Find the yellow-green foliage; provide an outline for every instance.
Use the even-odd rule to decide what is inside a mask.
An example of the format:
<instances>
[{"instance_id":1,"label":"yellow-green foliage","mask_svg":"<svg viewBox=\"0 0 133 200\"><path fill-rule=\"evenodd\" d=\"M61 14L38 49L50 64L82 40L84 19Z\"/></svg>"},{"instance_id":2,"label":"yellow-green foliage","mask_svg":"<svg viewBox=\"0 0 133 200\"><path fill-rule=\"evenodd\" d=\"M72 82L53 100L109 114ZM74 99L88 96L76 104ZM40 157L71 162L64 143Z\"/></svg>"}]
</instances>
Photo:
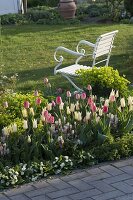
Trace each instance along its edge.
<instances>
[{"instance_id":1,"label":"yellow-green foliage","mask_svg":"<svg viewBox=\"0 0 133 200\"><path fill-rule=\"evenodd\" d=\"M91 84L93 88L93 93L95 93L103 96L108 95L108 94L112 89L117 90L119 90L120 94L125 95L127 94L128 90L128 84L130 83L124 76L120 76L118 70L114 70L113 67L108 67L104 66L99 68L95 67L91 69L85 70L80 70L77 72L80 76L80 78L84 87L85 87L89 84Z\"/></svg>"}]
</instances>

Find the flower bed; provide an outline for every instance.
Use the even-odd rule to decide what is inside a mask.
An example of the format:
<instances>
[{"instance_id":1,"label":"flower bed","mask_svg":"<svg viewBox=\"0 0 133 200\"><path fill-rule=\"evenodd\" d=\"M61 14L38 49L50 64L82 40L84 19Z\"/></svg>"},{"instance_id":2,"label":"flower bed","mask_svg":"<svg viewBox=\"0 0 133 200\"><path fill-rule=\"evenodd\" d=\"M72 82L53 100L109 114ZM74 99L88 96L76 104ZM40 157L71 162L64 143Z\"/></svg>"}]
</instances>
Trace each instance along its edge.
<instances>
[{"instance_id":1,"label":"flower bed","mask_svg":"<svg viewBox=\"0 0 133 200\"><path fill-rule=\"evenodd\" d=\"M109 98L104 99L92 95L92 89L90 85L87 86L88 93L76 94L72 96L70 91L67 91L64 100L60 95L50 102L49 102L35 90L34 95L24 95L16 94L3 98L2 116L1 114L2 124L6 118L5 125L7 126L2 127L0 147L0 176L1 178L0 187L3 188L30 181L34 181L42 177L46 177L50 174L57 174L81 166L89 166L101 161L119 159L122 157L127 157L133 155L133 97L129 96L128 98L120 97L118 91L111 91ZM45 84L48 85L48 80L45 78ZM8 115L10 120L6 119Z\"/></svg>"}]
</instances>

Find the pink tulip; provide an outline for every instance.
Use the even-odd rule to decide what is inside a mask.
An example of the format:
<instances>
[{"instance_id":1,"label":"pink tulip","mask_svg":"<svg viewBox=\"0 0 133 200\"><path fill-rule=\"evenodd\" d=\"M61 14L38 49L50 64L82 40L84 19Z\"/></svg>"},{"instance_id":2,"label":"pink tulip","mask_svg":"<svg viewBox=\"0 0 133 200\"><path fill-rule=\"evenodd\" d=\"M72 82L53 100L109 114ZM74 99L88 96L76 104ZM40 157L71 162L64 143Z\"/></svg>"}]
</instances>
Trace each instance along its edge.
<instances>
[{"instance_id":1,"label":"pink tulip","mask_svg":"<svg viewBox=\"0 0 133 200\"><path fill-rule=\"evenodd\" d=\"M29 108L30 104L29 101L25 101L24 104L24 108L27 108L25 109Z\"/></svg>"},{"instance_id":2,"label":"pink tulip","mask_svg":"<svg viewBox=\"0 0 133 200\"><path fill-rule=\"evenodd\" d=\"M41 104L41 98L38 97L36 100L36 104L39 105Z\"/></svg>"},{"instance_id":3,"label":"pink tulip","mask_svg":"<svg viewBox=\"0 0 133 200\"><path fill-rule=\"evenodd\" d=\"M110 103L111 102L114 102L115 100L115 95L111 95L109 98Z\"/></svg>"},{"instance_id":4,"label":"pink tulip","mask_svg":"<svg viewBox=\"0 0 133 200\"><path fill-rule=\"evenodd\" d=\"M108 106L104 105L102 111L104 112L102 113L107 113L108 111Z\"/></svg>"},{"instance_id":5,"label":"pink tulip","mask_svg":"<svg viewBox=\"0 0 133 200\"><path fill-rule=\"evenodd\" d=\"M78 101L80 98L80 94L76 93L75 96L75 97Z\"/></svg>"},{"instance_id":6,"label":"pink tulip","mask_svg":"<svg viewBox=\"0 0 133 200\"><path fill-rule=\"evenodd\" d=\"M50 116L49 120L50 124L53 124L54 122L54 116Z\"/></svg>"},{"instance_id":7,"label":"pink tulip","mask_svg":"<svg viewBox=\"0 0 133 200\"><path fill-rule=\"evenodd\" d=\"M48 78L44 78L44 84L47 84L49 82Z\"/></svg>"},{"instance_id":8,"label":"pink tulip","mask_svg":"<svg viewBox=\"0 0 133 200\"><path fill-rule=\"evenodd\" d=\"M8 102L7 101L3 103L3 106L6 108L8 108Z\"/></svg>"},{"instance_id":9,"label":"pink tulip","mask_svg":"<svg viewBox=\"0 0 133 200\"><path fill-rule=\"evenodd\" d=\"M46 111L48 110L44 111L44 117L47 117L48 115L48 111Z\"/></svg>"},{"instance_id":10,"label":"pink tulip","mask_svg":"<svg viewBox=\"0 0 133 200\"><path fill-rule=\"evenodd\" d=\"M56 104L60 105L62 102L62 98L59 96L57 96L56 99Z\"/></svg>"},{"instance_id":11,"label":"pink tulip","mask_svg":"<svg viewBox=\"0 0 133 200\"><path fill-rule=\"evenodd\" d=\"M52 106L54 107L56 105L55 101L52 101Z\"/></svg>"},{"instance_id":12,"label":"pink tulip","mask_svg":"<svg viewBox=\"0 0 133 200\"><path fill-rule=\"evenodd\" d=\"M88 100L88 105L90 106L93 102L93 101L92 97L89 97Z\"/></svg>"},{"instance_id":13,"label":"pink tulip","mask_svg":"<svg viewBox=\"0 0 133 200\"><path fill-rule=\"evenodd\" d=\"M86 99L86 93L82 93L81 95L81 99L84 100Z\"/></svg>"},{"instance_id":14,"label":"pink tulip","mask_svg":"<svg viewBox=\"0 0 133 200\"><path fill-rule=\"evenodd\" d=\"M69 91L67 91L67 97L71 97L71 92Z\"/></svg>"},{"instance_id":15,"label":"pink tulip","mask_svg":"<svg viewBox=\"0 0 133 200\"><path fill-rule=\"evenodd\" d=\"M87 87L88 91L91 91L92 89L91 85L88 85Z\"/></svg>"},{"instance_id":16,"label":"pink tulip","mask_svg":"<svg viewBox=\"0 0 133 200\"><path fill-rule=\"evenodd\" d=\"M93 102L90 106L90 110L91 108L92 112L96 112L96 108L97 110L95 103Z\"/></svg>"}]
</instances>

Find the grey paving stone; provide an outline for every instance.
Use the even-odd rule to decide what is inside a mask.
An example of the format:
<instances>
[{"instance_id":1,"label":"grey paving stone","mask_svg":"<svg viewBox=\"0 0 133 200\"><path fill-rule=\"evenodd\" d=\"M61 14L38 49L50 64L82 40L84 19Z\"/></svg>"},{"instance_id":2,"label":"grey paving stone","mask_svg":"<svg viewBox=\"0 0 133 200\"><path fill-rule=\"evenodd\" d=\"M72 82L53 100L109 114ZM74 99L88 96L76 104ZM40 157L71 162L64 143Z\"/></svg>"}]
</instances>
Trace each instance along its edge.
<instances>
[{"instance_id":1,"label":"grey paving stone","mask_svg":"<svg viewBox=\"0 0 133 200\"><path fill-rule=\"evenodd\" d=\"M106 178L111 177L111 175L107 173L103 172L105 173L100 173L98 176L97 174L86 177L82 179L84 181L88 183L91 181L100 180Z\"/></svg>"},{"instance_id":2,"label":"grey paving stone","mask_svg":"<svg viewBox=\"0 0 133 200\"><path fill-rule=\"evenodd\" d=\"M127 194L129 195L125 195L121 197L116 198L115 200L133 200L133 194Z\"/></svg>"},{"instance_id":3,"label":"grey paving stone","mask_svg":"<svg viewBox=\"0 0 133 200\"><path fill-rule=\"evenodd\" d=\"M99 168L110 174L114 176L117 175L121 174L124 172L120 170L113 166L109 165L106 165Z\"/></svg>"},{"instance_id":4,"label":"grey paving stone","mask_svg":"<svg viewBox=\"0 0 133 200\"><path fill-rule=\"evenodd\" d=\"M89 175L86 171L82 171L84 172L81 172L73 174L66 176L60 178L64 181L67 182L77 179L87 177Z\"/></svg>"},{"instance_id":5,"label":"grey paving stone","mask_svg":"<svg viewBox=\"0 0 133 200\"><path fill-rule=\"evenodd\" d=\"M108 184L103 181L96 181L89 183L101 191L107 193L105 192L109 192L115 190L115 188Z\"/></svg>"},{"instance_id":6,"label":"grey paving stone","mask_svg":"<svg viewBox=\"0 0 133 200\"><path fill-rule=\"evenodd\" d=\"M69 184L75 187L79 190L82 191L89 190L93 188L94 188L94 187L88 184L81 180L75 180L68 182Z\"/></svg>"},{"instance_id":7,"label":"grey paving stone","mask_svg":"<svg viewBox=\"0 0 133 200\"><path fill-rule=\"evenodd\" d=\"M71 195L69 196L74 200L79 200L94 196L95 195L101 194L101 191L100 191L96 189L92 189L92 190L85 191Z\"/></svg>"},{"instance_id":8,"label":"grey paving stone","mask_svg":"<svg viewBox=\"0 0 133 200\"><path fill-rule=\"evenodd\" d=\"M122 168L120 169L128 174L133 176L133 166L124 166L126 167L120 167Z\"/></svg>"},{"instance_id":9,"label":"grey paving stone","mask_svg":"<svg viewBox=\"0 0 133 200\"><path fill-rule=\"evenodd\" d=\"M109 184L117 182L126 180L131 178L131 176L125 173L120 175L119 175L107 178L103 179L103 181Z\"/></svg>"},{"instance_id":10,"label":"grey paving stone","mask_svg":"<svg viewBox=\"0 0 133 200\"><path fill-rule=\"evenodd\" d=\"M73 200L68 196L64 196L59 198L53 199L56 200Z\"/></svg>"},{"instance_id":11,"label":"grey paving stone","mask_svg":"<svg viewBox=\"0 0 133 200\"><path fill-rule=\"evenodd\" d=\"M58 190L52 186L47 186L49 187L33 190L35 191L25 192L25 195L31 198L32 197L39 196L40 195L44 195L48 192L52 192Z\"/></svg>"},{"instance_id":12,"label":"grey paving stone","mask_svg":"<svg viewBox=\"0 0 133 200\"><path fill-rule=\"evenodd\" d=\"M11 189L5 192L5 193L7 196L11 196L23 193L29 191L33 191L35 188L31 185L26 185L19 187L20 188Z\"/></svg>"},{"instance_id":13,"label":"grey paving stone","mask_svg":"<svg viewBox=\"0 0 133 200\"><path fill-rule=\"evenodd\" d=\"M29 200L31 199L27 197L23 194L18 194L20 195L16 195L9 198L12 200Z\"/></svg>"},{"instance_id":14,"label":"grey paving stone","mask_svg":"<svg viewBox=\"0 0 133 200\"><path fill-rule=\"evenodd\" d=\"M40 181L35 183L34 182L34 187L37 188L42 188L50 186L48 185L50 184L45 181Z\"/></svg>"},{"instance_id":15,"label":"grey paving stone","mask_svg":"<svg viewBox=\"0 0 133 200\"><path fill-rule=\"evenodd\" d=\"M80 191L73 187L70 188L67 188L63 190L59 190L55 192L48 193L47 196L51 198L57 198L65 196L72 194L77 193Z\"/></svg>"},{"instance_id":16,"label":"grey paving stone","mask_svg":"<svg viewBox=\"0 0 133 200\"><path fill-rule=\"evenodd\" d=\"M110 191L112 192L105 193L95 196L91 197L95 200L103 200L114 199L114 198L122 196L124 193L118 190L114 190L116 191Z\"/></svg>"},{"instance_id":17,"label":"grey paving stone","mask_svg":"<svg viewBox=\"0 0 133 200\"><path fill-rule=\"evenodd\" d=\"M113 166L119 167L123 167L129 165L133 165L133 158L125 160L122 160L118 162L112 163Z\"/></svg>"},{"instance_id":18,"label":"grey paving stone","mask_svg":"<svg viewBox=\"0 0 133 200\"><path fill-rule=\"evenodd\" d=\"M9 198L2 194L0 194L0 200L9 200Z\"/></svg>"},{"instance_id":19,"label":"grey paving stone","mask_svg":"<svg viewBox=\"0 0 133 200\"><path fill-rule=\"evenodd\" d=\"M113 183L112 186L121 191L125 193L132 193L133 191L133 187L123 182L116 182L118 183Z\"/></svg>"},{"instance_id":20,"label":"grey paving stone","mask_svg":"<svg viewBox=\"0 0 133 200\"><path fill-rule=\"evenodd\" d=\"M133 179L129 179L123 182L125 182L126 183L132 186L133 186Z\"/></svg>"},{"instance_id":21,"label":"grey paving stone","mask_svg":"<svg viewBox=\"0 0 133 200\"><path fill-rule=\"evenodd\" d=\"M52 200L49 198L45 195L39 195L41 196L32 197L31 200Z\"/></svg>"},{"instance_id":22,"label":"grey paving stone","mask_svg":"<svg viewBox=\"0 0 133 200\"><path fill-rule=\"evenodd\" d=\"M58 178L58 179L49 180L47 181L48 183L56 188L61 190L62 189L68 188L71 186L69 184Z\"/></svg>"},{"instance_id":23,"label":"grey paving stone","mask_svg":"<svg viewBox=\"0 0 133 200\"><path fill-rule=\"evenodd\" d=\"M87 170L86 170L89 174L93 175L103 173L103 170L98 168L91 168Z\"/></svg>"}]
</instances>

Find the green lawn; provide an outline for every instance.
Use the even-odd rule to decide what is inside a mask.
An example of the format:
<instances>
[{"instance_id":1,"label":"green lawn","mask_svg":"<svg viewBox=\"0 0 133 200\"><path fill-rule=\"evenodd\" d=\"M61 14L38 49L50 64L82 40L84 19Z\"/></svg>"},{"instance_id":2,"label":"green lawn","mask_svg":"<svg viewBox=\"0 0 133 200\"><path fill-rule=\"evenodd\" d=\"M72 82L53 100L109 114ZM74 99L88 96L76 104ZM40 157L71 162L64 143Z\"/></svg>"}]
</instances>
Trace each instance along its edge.
<instances>
[{"instance_id":1,"label":"green lawn","mask_svg":"<svg viewBox=\"0 0 133 200\"><path fill-rule=\"evenodd\" d=\"M11 74L18 73L19 77L17 89L22 91L26 91L30 89L37 89L43 87L43 78L48 76L52 83L59 87L64 86L69 87L65 80L53 75L53 70L56 63L55 62L53 56L56 47L61 45L70 48L74 50L78 42L82 39L88 40L94 42L99 35L104 33L118 29L119 31L115 39L114 44L117 47L113 49L112 54L110 61L110 65L119 70L121 74L125 74L130 81L133 82L133 25L122 25L117 24L113 25L101 24L91 24L86 25L66 25L55 26L37 25L13 26L4 26L2 27L0 64L2 72L7 75ZM64 63L72 63L72 57L66 55L67 59Z\"/></svg>"}]
</instances>

